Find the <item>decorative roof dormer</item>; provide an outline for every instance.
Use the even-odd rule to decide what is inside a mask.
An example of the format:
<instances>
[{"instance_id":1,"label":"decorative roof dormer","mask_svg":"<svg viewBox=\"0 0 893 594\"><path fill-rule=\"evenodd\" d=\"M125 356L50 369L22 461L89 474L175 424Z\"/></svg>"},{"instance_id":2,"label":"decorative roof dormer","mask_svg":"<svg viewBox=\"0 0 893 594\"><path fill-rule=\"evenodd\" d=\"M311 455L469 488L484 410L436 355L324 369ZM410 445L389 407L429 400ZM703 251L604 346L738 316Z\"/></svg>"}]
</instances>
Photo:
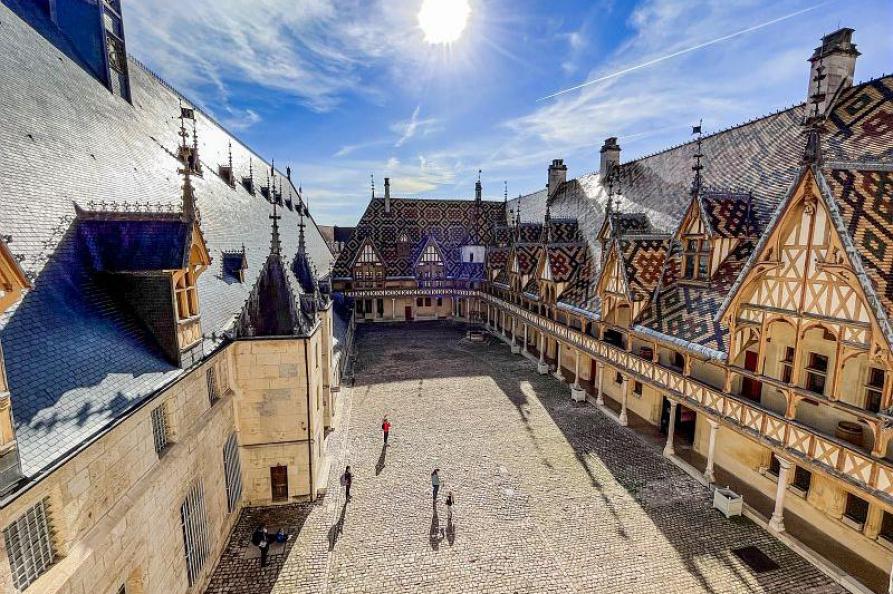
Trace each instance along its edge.
<instances>
[{"instance_id":1,"label":"decorative roof dormer","mask_svg":"<svg viewBox=\"0 0 893 594\"><path fill-rule=\"evenodd\" d=\"M256 192L253 170L253 159L249 159L249 176L245 177L242 177L242 184L246 191L253 196Z\"/></svg>"},{"instance_id":2,"label":"decorative roof dormer","mask_svg":"<svg viewBox=\"0 0 893 594\"><path fill-rule=\"evenodd\" d=\"M306 336L314 326L315 301L311 299L304 299L299 283L282 258L278 222L281 217L277 212L277 206L274 202L271 218L271 243L270 252L259 274L258 279L240 313L237 324L237 337Z\"/></svg>"},{"instance_id":3,"label":"decorative roof dormer","mask_svg":"<svg viewBox=\"0 0 893 594\"><path fill-rule=\"evenodd\" d=\"M20 299L24 290L30 288L30 283L19 265L19 261L10 250L8 244L12 242L12 236L0 236L0 314Z\"/></svg>"},{"instance_id":4,"label":"decorative roof dormer","mask_svg":"<svg viewBox=\"0 0 893 594\"><path fill-rule=\"evenodd\" d=\"M422 248L415 260L414 264L415 276L420 283L434 282L438 282L442 281L445 275L445 264L443 251L434 238L429 236L422 245Z\"/></svg>"},{"instance_id":5,"label":"decorative roof dormer","mask_svg":"<svg viewBox=\"0 0 893 594\"><path fill-rule=\"evenodd\" d=\"M235 188L236 182L233 168L232 147L231 140L228 144L228 161L226 165L218 165L218 174L231 188Z\"/></svg>"},{"instance_id":6,"label":"decorative roof dormer","mask_svg":"<svg viewBox=\"0 0 893 594\"><path fill-rule=\"evenodd\" d=\"M174 364L185 367L201 357L201 330L197 278L210 265L211 260L200 226L200 219L190 178L191 168L185 167L179 171L184 177L182 196L182 212L176 213L162 207L130 210L128 204L118 208L95 210L91 202L89 211L77 207L78 231L89 264L104 287L119 300L123 307L130 310L156 340L161 349Z\"/></svg>"},{"instance_id":7,"label":"decorative roof dormer","mask_svg":"<svg viewBox=\"0 0 893 594\"><path fill-rule=\"evenodd\" d=\"M292 263L292 270L299 284L304 295L311 297L316 301L316 309L322 309L327 305L328 299L323 296L320 289L320 283L315 268L310 260L306 250L305 235L305 226L303 212L299 212L299 233L298 250Z\"/></svg>"},{"instance_id":8,"label":"decorative roof dormer","mask_svg":"<svg viewBox=\"0 0 893 594\"><path fill-rule=\"evenodd\" d=\"M222 272L225 278L229 278L234 279L241 283L245 283L245 274L248 268L247 251L243 243L240 249L231 251L222 251Z\"/></svg>"}]
</instances>

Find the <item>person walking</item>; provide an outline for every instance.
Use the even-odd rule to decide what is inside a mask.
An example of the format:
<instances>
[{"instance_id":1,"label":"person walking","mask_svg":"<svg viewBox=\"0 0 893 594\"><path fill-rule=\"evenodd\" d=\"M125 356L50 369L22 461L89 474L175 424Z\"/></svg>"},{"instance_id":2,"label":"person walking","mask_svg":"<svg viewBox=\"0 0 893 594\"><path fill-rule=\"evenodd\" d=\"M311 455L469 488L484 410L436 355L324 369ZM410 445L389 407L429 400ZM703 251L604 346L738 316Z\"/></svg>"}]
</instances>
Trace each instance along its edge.
<instances>
[{"instance_id":1,"label":"person walking","mask_svg":"<svg viewBox=\"0 0 893 594\"><path fill-rule=\"evenodd\" d=\"M447 522L448 528L452 523L452 511L454 503L454 497L452 491L449 491L445 503L447 507Z\"/></svg>"},{"instance_id":2,"label":"person walking","mask_svg":"<svg viewBox=\"0 0 893 594\"><path fill-rule=\"evenodd\" d=\"M439 474L439 469L435 468L431 475L431 479L433 494L433 502L436 504L438 492L440 488L441 484L441 478Z\"/></svg>"},{"instance_id":3,"label":"person walking","mask_svg":"<svg viewBox=\"0 0 893 594\"><path fill-rule=\"evenodd\" d=\"M387 446L388 444L388 438L391 425L386 415L383 419L381 427L383 434L384 445Z\"/></svg>"},{"instance_id":4,"label":"person walking","mask_svg":"<svg viewBox=\"0 0 893 594\"><path fill-rule=\"evenodd\" d=\"M349 500L351 499L351 492L352 480L353 478L350 465L347 465L346 469L343 476L343 482L345 489L346 499Z\"/></svg>"}]
</instances>

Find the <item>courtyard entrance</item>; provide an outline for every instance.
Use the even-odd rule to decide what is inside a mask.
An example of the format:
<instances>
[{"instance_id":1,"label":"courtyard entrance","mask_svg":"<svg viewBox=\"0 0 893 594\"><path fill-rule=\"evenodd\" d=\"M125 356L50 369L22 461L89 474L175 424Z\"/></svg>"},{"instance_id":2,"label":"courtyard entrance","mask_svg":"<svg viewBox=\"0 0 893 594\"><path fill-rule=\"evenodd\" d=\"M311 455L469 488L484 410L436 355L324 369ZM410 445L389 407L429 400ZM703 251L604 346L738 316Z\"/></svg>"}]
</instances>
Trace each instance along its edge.
<instances>
[{"instance_id":1,"label":"courtyard entrance","mask_svg":"<svg viewBox=\"0 0 893 594\"><path fill-rule=\"evenodd\" d=\"M333 460L328 492L320 502L267 510L246 510L207 592L217 593L479 593L786 593L837 594L845 591L762 529L745 519L727 519L711 508L709 491L662 457L628 428L621 427L588 404L572 404L566 385L549 376L537 375L534 362L510 353L506 345L492 337L482 344L465 340L464 325L441 322L418 322L411 324L371 324L358 327L356 385L342 391L344 413L330 450ZM247 538L261 520L274 529L284 524L297 532L261 569ZM779 566L760 573L732 551L753 546ZM353 470L352 501L346 501L339 478L347 463ZM439 467L443 483L436 506L432 504L431 471ZM392 425L388 447L383 446L380 426L386 414ZM450 491L456 499L451 523L443 500Z\"/></svg>"}]
</instances>

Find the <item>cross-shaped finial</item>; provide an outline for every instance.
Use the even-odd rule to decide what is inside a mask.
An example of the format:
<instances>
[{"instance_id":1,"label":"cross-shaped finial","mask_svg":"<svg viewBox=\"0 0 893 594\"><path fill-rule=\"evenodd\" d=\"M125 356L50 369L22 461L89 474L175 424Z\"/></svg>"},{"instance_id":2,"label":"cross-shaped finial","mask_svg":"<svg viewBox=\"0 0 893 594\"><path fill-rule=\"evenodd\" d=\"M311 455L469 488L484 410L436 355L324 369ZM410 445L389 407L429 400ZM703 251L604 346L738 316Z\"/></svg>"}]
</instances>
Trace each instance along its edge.
<instances>
[{"instance_id":1,"label":"cross-shaped finial","mask_svg":"<svg viewBox=\"0 0 893 594\"><path fill-rule=\"evenodd\" d=\"M269 216L272 222L271 247L271 254L281 255L281 243L279 234L278 221L281 217L277 212L277 205L275 201L273 203L273 210L272 215Z\"/></svg>"}]
</instances>

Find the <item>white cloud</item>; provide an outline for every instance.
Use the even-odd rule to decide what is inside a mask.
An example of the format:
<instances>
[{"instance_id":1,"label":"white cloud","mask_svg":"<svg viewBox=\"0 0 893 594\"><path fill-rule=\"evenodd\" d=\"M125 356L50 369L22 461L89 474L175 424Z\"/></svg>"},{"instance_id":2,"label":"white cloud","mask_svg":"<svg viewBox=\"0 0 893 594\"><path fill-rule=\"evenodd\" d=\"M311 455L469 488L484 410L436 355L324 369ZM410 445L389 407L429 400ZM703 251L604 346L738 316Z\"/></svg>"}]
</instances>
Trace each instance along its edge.
<instances>
[{"instance_id":1,"label":"white cloud","mask_svg":"<svg viewBox=\"0 0 893 594\"><path fill-rule=\"evenodd\" d=\"M398 135L398 138L394 145L395 149L401 147L418 133L424 135L428 135L440 129L438 118L419 118L421 106L417 105L408 120L403 120L392 124L390 128L392 132Z\"/></svg>"}]
</instances>

